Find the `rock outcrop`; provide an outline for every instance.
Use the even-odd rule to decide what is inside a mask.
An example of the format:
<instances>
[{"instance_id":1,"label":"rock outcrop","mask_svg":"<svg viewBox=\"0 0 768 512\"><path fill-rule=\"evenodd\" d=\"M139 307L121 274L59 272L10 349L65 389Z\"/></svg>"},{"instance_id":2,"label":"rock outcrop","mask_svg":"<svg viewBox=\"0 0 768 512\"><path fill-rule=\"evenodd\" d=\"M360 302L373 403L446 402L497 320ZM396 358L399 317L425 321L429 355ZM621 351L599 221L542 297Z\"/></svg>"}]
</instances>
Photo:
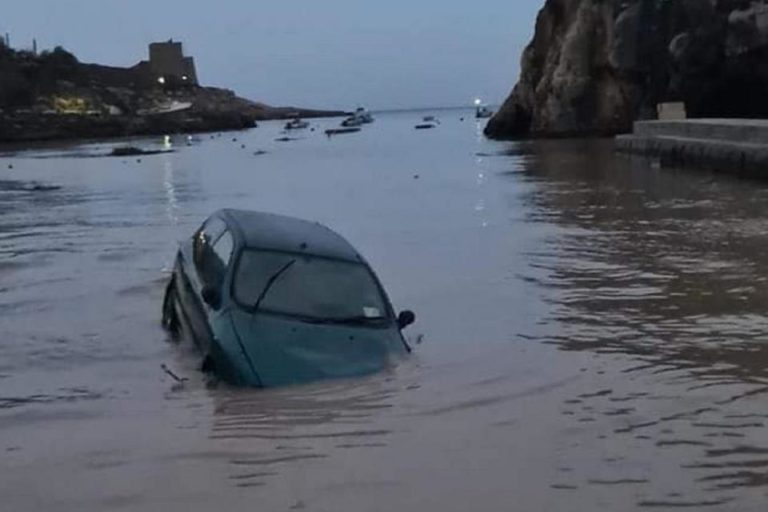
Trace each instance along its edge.
<instances>
[{"instance_id":1,"label":"rock outcrop","mask_svg":"<svg viewBox=\"0 0 768 512\"><path fill-rule=\"evenodd\" d=\"M301 109L292 107L273 107L239 97L231 90L193 85L146 83L137 67L122 68L80 63L77 58L62 48L36 55L7 48L0 41L0 141L23 141L68 138L125 136L132 135L182 133L241 129L255 126L257 120L282 119L297 116L305 117L340 116L345 112Z\"/></svg>"},{"instance_id":2,"label":"rock outcrop","mask_svg":"<svg viewBox=\"0 0 768 512\"><path fill-rule=\"evenodd\" d=\"M654 118L658 102L684 101L690 117L768 117L768 25L768 4L763 1L735 0L547 0L538 16L533 40L523 53L520 78L512 93L486 127L486 135L497 138L612 134L630 131L633 120Z\"/></svg>"}]
</instances>

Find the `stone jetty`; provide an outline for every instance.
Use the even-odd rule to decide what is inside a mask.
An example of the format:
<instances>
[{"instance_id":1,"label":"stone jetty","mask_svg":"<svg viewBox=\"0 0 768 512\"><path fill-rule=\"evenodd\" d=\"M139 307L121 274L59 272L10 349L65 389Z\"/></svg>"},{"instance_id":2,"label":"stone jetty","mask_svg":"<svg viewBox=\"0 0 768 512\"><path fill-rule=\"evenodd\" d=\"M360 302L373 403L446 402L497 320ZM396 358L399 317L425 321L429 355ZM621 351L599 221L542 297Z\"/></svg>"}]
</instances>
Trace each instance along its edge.
<instances>
[{"instance_id":1,"label":"stone jetty","mask_svg":"<svg viewBox=\"0 0 768 512\"><path fill-rule=\"evenodd\" d=\"M633 134L616 136L616 149L621 152L637 154L660 159L663 165L680 165L720 171L752 177L768 178L768 120L746 119L689 119L685 120L639 121L634 123Z\"/></svg>"}]
</instances>

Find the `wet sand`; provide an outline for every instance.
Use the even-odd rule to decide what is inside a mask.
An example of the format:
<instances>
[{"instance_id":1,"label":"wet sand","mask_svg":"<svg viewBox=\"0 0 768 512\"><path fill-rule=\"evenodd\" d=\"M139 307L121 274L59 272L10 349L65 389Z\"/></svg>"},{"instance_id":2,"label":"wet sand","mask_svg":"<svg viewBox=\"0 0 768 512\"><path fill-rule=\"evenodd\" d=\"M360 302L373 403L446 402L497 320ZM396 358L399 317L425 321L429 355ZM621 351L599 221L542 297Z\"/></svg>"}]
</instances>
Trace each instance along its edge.
<instances>
[{"instance_id":1,"label":"wet sand","mask_svg":"<svg viewBox=\"0 0 768 512\"><path fill-rule=\"evenodd\" d=\"M438 129L414 133L411 126L426 113L382 115L362 132L328 139L321 133L336 121L322 122L295 141L279 142L281 123L265 123L255 130L176 144L174 153L135 158L69 158L66 153L100 153L106 146L47 148L0 157L0 510L264 510L359 511L574 510L764 510L768 491L767 344L768 312L768 187L719 175L651 167L645 162L614 155L610 141L564 141L520 144L485 141L475 121L458 121L465 112L442 112ZM415 309L418 322L407 331L417 347L412 358L384 373L359 379L264 391L208 388L196 368L199 361L189 344L171 345L159 325L161 294L176 247L213 209L226 206L267 210L320 220L347 236L377 270L397 309ZM162 363L190 380L180 389L160 368Z\"/></svg>"}]
</instances>

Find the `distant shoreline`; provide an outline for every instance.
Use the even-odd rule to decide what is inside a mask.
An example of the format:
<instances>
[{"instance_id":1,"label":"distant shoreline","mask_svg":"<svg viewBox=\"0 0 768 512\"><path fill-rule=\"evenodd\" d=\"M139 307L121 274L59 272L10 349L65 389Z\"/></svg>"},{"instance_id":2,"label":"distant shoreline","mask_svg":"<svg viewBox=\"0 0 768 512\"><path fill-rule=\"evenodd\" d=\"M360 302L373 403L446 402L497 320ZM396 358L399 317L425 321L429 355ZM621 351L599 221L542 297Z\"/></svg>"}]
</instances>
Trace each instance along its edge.
<instances>
[{"instance_id":1,"label":"distant shoreline","mask_svg":"<svg viewBox=\"0 0 768 512\"><path fill-rule=\"evenodd\" d=\"M142 67L123 68L81 63L74 55L59 47L50 52L35 53L15 50L0 43L0 142L25 142L93 138L100 139L147 135L165 135L240 130L255 127L258 121L299 117L339 117L348 114L343 111L270 106L240 97L230 90L168 80L148 81Z\"/></svg>"}]
</instances>

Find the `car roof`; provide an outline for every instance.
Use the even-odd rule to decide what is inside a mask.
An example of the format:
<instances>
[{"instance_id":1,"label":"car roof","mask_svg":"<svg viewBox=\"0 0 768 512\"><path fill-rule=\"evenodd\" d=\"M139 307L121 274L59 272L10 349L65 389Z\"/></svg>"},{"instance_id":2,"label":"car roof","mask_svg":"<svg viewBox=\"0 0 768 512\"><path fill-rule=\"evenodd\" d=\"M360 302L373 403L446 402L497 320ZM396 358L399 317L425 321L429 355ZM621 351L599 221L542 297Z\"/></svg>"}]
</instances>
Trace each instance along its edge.
<instances>
[{"instance_id":1,"label":"car roof","mask_svg":"<svg viewBox=\"0 0 768 512\"><path fill-rule=\"evenodd\" d=\"M217 212L237 233L236 234L246 248L302 253L354 262L365 262L362 258L346 239L322 224L287 216L263 212L234 209L224 209Z\"/></svg>"}]
</instances>

